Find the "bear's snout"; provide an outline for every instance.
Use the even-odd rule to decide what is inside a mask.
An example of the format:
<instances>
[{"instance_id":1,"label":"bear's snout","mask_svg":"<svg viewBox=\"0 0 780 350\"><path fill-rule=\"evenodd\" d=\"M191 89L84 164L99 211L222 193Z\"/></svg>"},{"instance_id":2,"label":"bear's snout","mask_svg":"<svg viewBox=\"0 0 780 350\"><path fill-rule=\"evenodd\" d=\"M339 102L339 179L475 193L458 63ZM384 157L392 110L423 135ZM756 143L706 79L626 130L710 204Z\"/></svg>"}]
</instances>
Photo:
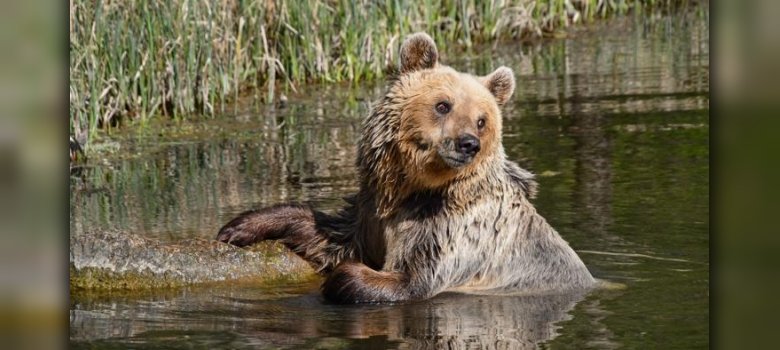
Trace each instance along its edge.
<instances>
[{"instance_id":1,"label":"bear's snout","mask_svg":"<svg viewBox=\"0 0 780 350\"><path fill-rule=\"evenodd\" d=\"M466 134L459 137L457 143L457 147L458 151L459 151L465 155L470 156L474 156L480 149L480 140L476 137L470 134Z\"/></svg>"},{"instance_id":2,"label":"bear's snout","mask_svg":"<svg viewBox=\"0 0 780 350\"><path fill-rule=\"evenodd\" d=\"M445 138L438 148L438 153L444 163L448 165L450 168L457 169L469 164L473 161L474 157L481 147L480 141L476 136L469 134L464 134L456 138Z\"/></svg>"}]
</instances>

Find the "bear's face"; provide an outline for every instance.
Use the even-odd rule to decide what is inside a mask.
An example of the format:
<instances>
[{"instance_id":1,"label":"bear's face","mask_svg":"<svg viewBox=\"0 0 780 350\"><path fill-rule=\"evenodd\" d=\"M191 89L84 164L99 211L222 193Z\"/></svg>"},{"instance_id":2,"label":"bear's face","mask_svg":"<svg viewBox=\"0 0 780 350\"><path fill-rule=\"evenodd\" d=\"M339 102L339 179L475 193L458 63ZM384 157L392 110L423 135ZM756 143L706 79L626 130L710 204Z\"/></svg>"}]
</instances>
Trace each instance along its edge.
<instances>
[{"instance_id":1,"label":"bear's face","mask_svg":"<svg viewBox=\"0 0 780 350\"><path fill-rule=\"evenodd\" d=\"M406 177L417 187L434 188L442 186L460 176L465 177L478 170L481 163L492 158L499 149L501 136L501 115L499 107L508 101L514 91L514 77L510 68L502 67L485 77L480 77L458 72L449 67L436 63L438 55L433 41L426 34L415 34L405 41L401 49L401 75L391 92L401 102L398 146L405 164Z\"/></svg>"}]
</instances>

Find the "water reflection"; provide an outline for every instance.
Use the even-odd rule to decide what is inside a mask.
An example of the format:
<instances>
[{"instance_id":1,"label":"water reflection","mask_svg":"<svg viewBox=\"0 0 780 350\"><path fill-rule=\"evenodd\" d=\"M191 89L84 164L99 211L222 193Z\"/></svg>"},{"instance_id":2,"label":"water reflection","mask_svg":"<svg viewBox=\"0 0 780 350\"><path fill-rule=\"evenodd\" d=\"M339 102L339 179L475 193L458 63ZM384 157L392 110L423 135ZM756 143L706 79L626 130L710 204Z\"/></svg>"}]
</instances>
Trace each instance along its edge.
<instances>
[{"instance_id":1,"label":"water reflection","mask_svg":"<svg viewBox=\"0 0 780 350\"><path fill-rule=\"evenodd\" d=\"M80 176L71 177L71 232L77 234L91 228L115 228L161 239L172 240L190 237L210 237L215 229L227 218L249 207L257 207L285 201L307 201L332 207L338 205L341 197L356 190L353 167L358 120L346 120L323 127L314 122L304 124L297 120L302 109L293 106L281 123L275 118L259 118L244 122L225 120L205 128L237 123L240 129L230 132L230 128L220 128L227 138L170 144L159 148L150 148L149 144L171 142L164 139L135 139L129 144L145 154L137 158L121 159L107 166L96 166L82 169Z\"/></svg>"},{"instance_id":2,"label":"water reflection","mask_svg":"<svg viewBox=\"0 0 780 350\"><path fill-rule=\"evenodd\" d=\"M309 293L304 295L268 299L266 292L254 294L243 291L190 292L166 298L157 297L149 300L101 301L80 301L71 310L71 339L77 347L91 341L108 338L130 343L143 343L148 346L171 345L186 347L186 339L182 343L182 336L189 334L207 334L214 338L228 339L231 346L256 346L290 348L325 346L335 338L342 338L342 343L351 348L427 348L465 349L469 348L532 349L558 335L558 323L572 318L570 312L585 296L581 294L534 296L478 296L459 294L443 294L430 300L398 305L341 306L324 305L320 295ZM597 302L587 302L593 315L604 315ZM609 342L597 333L597 341ZM101 308L102 312L87 311ZM281 285L277 291L286 289Z\"/></svg>"},{"instance_id":3,"label":"water reflection","mask_svg":"<svg viewBox=\"0 0 780 350\"><path fill-rule=\"evenodd\" d=\"M612 138L608 131L608 117L601 111L588 113L584 112L583 99L576 91L570 99L571 111L571 124L567 132L572 135L575 142L575 158L574 172L576 181L572 195L574 196L573 202L578 203L579 219L575 225L576 229L585 232L589 232L593 237L601 241L608 240L612 241L612 246L622 239L618 236L612 234L609 229L612 217L611 203L612 199ZM578 84L579 74L571 77L574 84Z\"/></svg>"}]
</instances>

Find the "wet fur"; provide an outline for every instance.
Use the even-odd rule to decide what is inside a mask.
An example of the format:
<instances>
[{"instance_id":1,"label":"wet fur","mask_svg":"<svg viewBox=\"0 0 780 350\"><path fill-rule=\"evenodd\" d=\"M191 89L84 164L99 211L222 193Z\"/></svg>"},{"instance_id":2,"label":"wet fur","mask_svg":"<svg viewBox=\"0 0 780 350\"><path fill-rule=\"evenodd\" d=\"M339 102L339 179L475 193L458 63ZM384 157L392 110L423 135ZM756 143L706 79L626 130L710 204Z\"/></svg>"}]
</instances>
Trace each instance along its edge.
<instances>
[{"instance_id":1,"label":"wet fur","mask_svg":"<svg viewBox=\"0 0 780 350\"><path fill-rule=\"evenodd\" d=\"M503 67L484 77L476 77L456 71L437 62L438 54L432 41L426 34L414 34L402 44L400 74L392 81L386 94L375 106L363 125L363 135L358 145L357 165L360 182L359 194L347 199L348 206L332 216L301 205L281 205L241 214L222 228L216 239L242 246L265 240L279 240L327 277L321 289L328 300L341 303L402 301L427 298L448 290L475 292L507 292L529 294L560 292L593 287L594 280L581 260L561 237L537 212L529 200L537 191L532 174L507 159L501 144L501 117L499 107L508 101L514 89L512 71ZM453 134L470 133L479 137L482 148L469 163L460 168L449 167L436 155L448 152ZM433 105L443 98L453 100L453 111L446 119L431 115ZM479 117L487 120L482 129L475 126Z\"/></svg>"}]
</instances>

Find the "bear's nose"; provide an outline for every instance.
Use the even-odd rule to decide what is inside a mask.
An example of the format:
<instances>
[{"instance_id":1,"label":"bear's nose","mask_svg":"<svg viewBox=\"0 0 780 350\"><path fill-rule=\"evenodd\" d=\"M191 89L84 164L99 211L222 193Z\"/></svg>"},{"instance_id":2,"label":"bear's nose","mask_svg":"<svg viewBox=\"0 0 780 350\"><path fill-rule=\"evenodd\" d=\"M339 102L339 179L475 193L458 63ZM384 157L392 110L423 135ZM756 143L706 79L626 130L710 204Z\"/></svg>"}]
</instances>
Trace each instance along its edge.
<instances>
[{"instance_id":1,"label":"bear's nose","mask_svg":"<svg viewBox=\"0 0 780 350\"><path fill-rule=\"evenodd\" d=\"M472 156L477 153L480 149L480 143L479 139L472 135L468 134L459 137L457 145L460 152L470 156Z\"/></svg>"}]
</instances>

